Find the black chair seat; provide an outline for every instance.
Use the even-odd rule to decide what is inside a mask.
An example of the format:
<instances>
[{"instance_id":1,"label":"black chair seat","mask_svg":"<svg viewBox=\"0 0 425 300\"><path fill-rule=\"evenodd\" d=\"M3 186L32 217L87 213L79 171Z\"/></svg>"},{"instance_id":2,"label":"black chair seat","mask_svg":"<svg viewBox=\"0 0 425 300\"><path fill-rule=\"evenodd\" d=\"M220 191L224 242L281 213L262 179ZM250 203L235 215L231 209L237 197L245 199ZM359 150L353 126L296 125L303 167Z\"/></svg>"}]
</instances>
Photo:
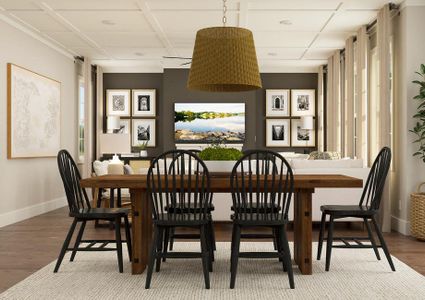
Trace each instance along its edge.
<instances>
[{"instance_id":1,"label":"black chair seat","mask_svg":"<svg viewBox=\"0 0 425 300\"><path fill-rule=\"evenodd\" d=\"M258 207L257 203L248 204L245 206L237 206L238 210L240 210L244 212L251 213L251 212L255 214L257 211L258 209L258 213L262 214L264 213L279 212L281 209L281 207L275 204L273 206L271 203L267 203L266 205L263 204ZM231 209L233 211L235 211L234 207L232 204Z\"/></svg>"},{"instance_id":2,"label":"black chair seat","mask_svg":"<svg viewBox=\"0 0 425 300\"><path fill-rule=\"evenodd\" d=\"M185 213L199 213L200 211L199 204L198 202L196 209L195 207L195 203L193 202L191 202L188 207L183 207L166 206L164 210L170 213L184 214ZM206 208L207 212L210 213L215 210L215 208L213 204L211 202Z\"/></svg>"},{"instance_id":3,"label":"black chair seat","mask_svg":"<svg viewBox=\"0 0 425 300\"><path fill-rule=\"evenodd\" d=\"M367 207L365 206L353 205L324 205L320 207L321 211L325 213L326 214L332 214L342 216L360 217L369 216L376 214L377 211L373 210L371 210Z\"/></svg>"},{"instance_id":4,"label":"black chair seat","mask_svg":"<svg viewBox=\"0 0 425 300\"><path fill-rule=\"evenodd\" d=\"M85 208L83 209L79 209L78 212L70 212L70 217L75 217L81 219L114 219L117 217L128 215L130 211L130 209L124 208Z\"/></svg>"},{"instance_id":5,"label":"black chair seat","mask_svg":"<svg viewBox=\"0 0 425 300\"><path fill-rule=\"evenodd\" d=\"M248 214L247 212L247 215L242 214L242 218L236 218L234 214L232 215L231 216L231 220L236 224L244 226L252 226L250 225L257 226L273 226L282 225L286 224L287 220L280 214L278 215L262 214L258 214L258 216L255 214Z\"/></svg>"}]
</instances>

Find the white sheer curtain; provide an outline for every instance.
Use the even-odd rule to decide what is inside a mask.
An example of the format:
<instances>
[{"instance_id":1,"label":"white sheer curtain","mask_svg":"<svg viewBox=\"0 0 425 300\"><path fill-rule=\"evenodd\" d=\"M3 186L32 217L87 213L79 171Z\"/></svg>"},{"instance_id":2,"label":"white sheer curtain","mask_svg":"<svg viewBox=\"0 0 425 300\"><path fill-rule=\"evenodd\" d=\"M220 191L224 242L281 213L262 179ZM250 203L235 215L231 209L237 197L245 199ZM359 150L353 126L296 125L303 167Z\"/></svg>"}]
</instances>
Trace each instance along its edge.
<instances>
[{"instance_id":1,"label":"white sheer curtain","mask_svg":"<svg viewBox=\"0 0 425 300\"><path fill-rule=\"evenodd\" d=\"M354 133L355 129L354 122L354 37L350 37L350 38L346 40L345 55L345 72L344 99L343 112L344 124L343 128L344 132L343 136L344 138L344 151L343 156L354 158Z\"/></svg>"},{"instance_id":2,"label":"white sheer curtain","mask_svg":"<svg viewBox=\"0 0 425 300\"><path fill-rule=\"evenodd\" d=\"M368 100L368 58L369 38L366 26L362 26L357 32L356 51L355 60L357 73L355 87L355 92L356 96L355 101L356 125L356 157L363 160L365 166L367 165L368 159Z\"/></svg>"},{"instance_id":3,"label":"white sheer curtain","mask_svg":"<svg viewBox=\"0 0 425 300\"><path fill-rule=\"evenodd\" d=\"M378 126L379 136L378 144L379 148L386 146L391 147L391 103L390 70L391 66L390 45L391 34L390 29L390 24L391 20L389 4L387 4L379 11L377 21L377 41L379 65L379 128ZM380 218L382 230L387 232L391 230L391 212L390 189L390 178L387 178L387 182L384 191L381 204L381 211ZM390 173L388 177L392 176L390 171Z\"/></svg>"},{"instance_id":4,"label":"white sheer curtain","mask_svg":"<svg viewBox=\"0 0 425 300\"><path fill-rule=\"evenodd\" d=\"M317 111L318 115L317 116L317 133L318 131L317 139L317 143L318 151L324 151L324 80L324 66L320 66L319 68L318 77L318 98L317 105L318 103Z\"/></svg>"},{"instance_id":5,"label":"white sheer curtain","mask_svg":"<svg viewBox=\"0 0 425 300\"><path fill-rule=\"evenodd\" d=\"M334 151L341 152L342 147L341 142L341 99L340 66L340 58L341 60L339 49L328 60L327 92L327 105L326 109L327 123L326 121L327 129L327 136L326 140L327 147L327 151Z\"/></svg>"}]
</instances>

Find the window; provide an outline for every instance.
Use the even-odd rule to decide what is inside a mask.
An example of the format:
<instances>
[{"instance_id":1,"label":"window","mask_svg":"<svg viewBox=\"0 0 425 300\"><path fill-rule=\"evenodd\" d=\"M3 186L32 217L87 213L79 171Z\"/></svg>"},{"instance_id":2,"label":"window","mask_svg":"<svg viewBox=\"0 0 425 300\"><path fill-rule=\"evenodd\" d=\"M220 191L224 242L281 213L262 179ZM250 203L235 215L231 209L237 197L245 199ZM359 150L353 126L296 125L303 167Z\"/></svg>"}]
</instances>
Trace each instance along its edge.
<instances>
[{"instance_id":1,"label":"window","mask_svg":"<svg viewBox=\"0 0 425 300\"><path fill-rule=\"evenodd\" d=\"M379 75L379 67L378 48L374 47L370 52L370 84L369 88L370 92L369 105L369 163L370 166L373 162L374 157L375 158L379 151L379 127L380 117L379 119L380 111L379 90L380 86Z\"/></svg>"},{"instance_id":2,"label":"window","mask_svg":"<svg viewBox=\"0 0 425 300\"><path fill-rule=\"evenodd\" d=\"M79 163L83 163L84 161L84 139L85 119L85 102L84 97L85 99L84 81L83 77L80 76L78 79L78 159Z\"/></svg>"}]
</instances>

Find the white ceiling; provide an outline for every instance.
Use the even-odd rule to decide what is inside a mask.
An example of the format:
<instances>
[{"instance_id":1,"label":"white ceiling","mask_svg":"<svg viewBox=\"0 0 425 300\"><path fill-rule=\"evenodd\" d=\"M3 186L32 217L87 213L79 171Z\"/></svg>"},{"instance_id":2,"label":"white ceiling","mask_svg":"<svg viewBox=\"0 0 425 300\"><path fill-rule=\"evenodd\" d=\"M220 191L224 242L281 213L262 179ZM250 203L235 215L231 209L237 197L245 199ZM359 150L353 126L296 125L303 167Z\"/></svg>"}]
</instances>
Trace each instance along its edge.
<instances>
[{"instance_id":1,"label":"white ceiling","mask_svg":"<svg viewBox=\"0 0 425 300\"><path fill-rule=\"evenodd\" d=\"M196 31L203 27L220 26L222 18L222 0L32 0L0 0L0 14L71 54L88 57L107 71L121 71L158 72L167 67L178 67L187 60L164 59L163 56L180 56L191 57L193 49ZM239 26L248 28L253 31L261 71L280 72L294 72L316 71L318 66L324 64L333 51L344 47L345 39L354 34L361 25L370 23L376 17L378 9L390 1L384 0L227 0L227 22L229 26ZM280 24L285 20L290 21L290 25Z\"/></svg>"}]
</instances>

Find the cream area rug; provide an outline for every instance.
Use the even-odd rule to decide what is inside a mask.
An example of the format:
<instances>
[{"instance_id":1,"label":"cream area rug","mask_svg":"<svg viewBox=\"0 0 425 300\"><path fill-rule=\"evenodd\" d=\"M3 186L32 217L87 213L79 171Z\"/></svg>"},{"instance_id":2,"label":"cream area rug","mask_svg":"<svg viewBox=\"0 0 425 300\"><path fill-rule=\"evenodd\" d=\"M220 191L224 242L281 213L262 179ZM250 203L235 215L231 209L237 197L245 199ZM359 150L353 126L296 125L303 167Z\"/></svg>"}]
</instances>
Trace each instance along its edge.
<instances>
[{"instance_id":1,"label":"cream area rug","mask_svg":"<svg viewBox=\"0 0 425 300\"><path fill-rule=\"evenodd\" d=\"M68 253L58 273L53 273L54 266L53 262L0 295L0 299L172 299L379 299L425 299L425 278L402 262L393 257L397 272L392 272L381 251L382 261L377 261L371 249L334 249L330 272L325 272L324 258L320 261L314 260L312 276L302 275L294 266L295 290L289 289L288 276L282 269L282 264L275 259L240 259L235 290L229 290L230 278L229 266L230 252L230 243L217 243L216 260L214 264L214 272L210 273L211 289L205 291L201 263L201 259L168 259L161 267L161 271L153 274L151 289L145 291L145 274L137 275L130 275L130 264L125 256L126 261L123 275L118 272L116 256L115 252L79 252L74 262L70 262ZM269 251L273 249L271 243L243 242L240 251ZM199 243L191 242L176 242L174 251L199 251ZM317 243L313 249L316 254Z\"/></svg>"}]
</instances>

